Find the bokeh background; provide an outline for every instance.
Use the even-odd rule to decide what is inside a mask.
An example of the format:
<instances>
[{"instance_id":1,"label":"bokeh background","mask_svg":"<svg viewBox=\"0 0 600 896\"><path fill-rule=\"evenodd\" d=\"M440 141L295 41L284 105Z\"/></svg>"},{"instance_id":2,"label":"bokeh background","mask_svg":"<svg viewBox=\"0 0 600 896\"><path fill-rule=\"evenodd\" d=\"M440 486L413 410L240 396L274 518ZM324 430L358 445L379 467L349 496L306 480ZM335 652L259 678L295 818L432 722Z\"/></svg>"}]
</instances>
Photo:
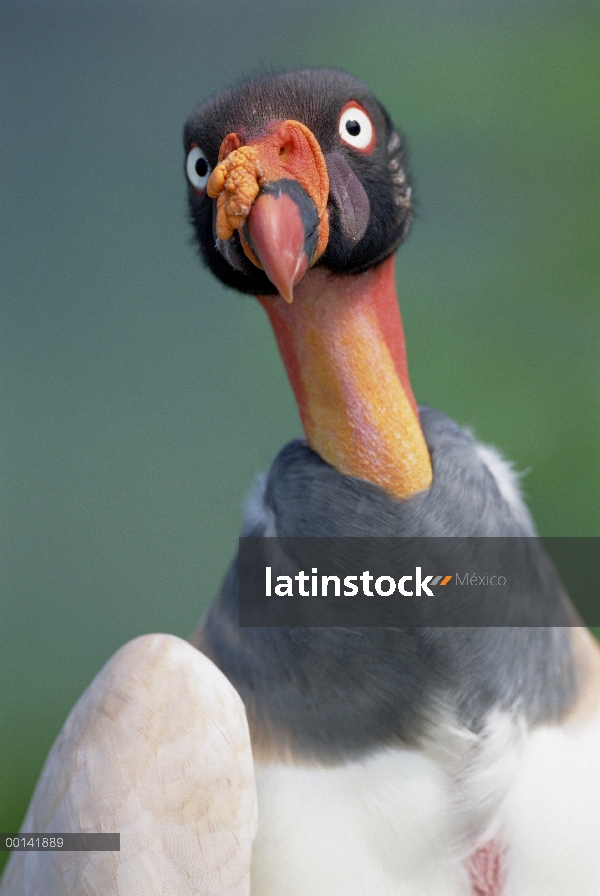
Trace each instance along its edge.
<instances>
[{"instance_id":1,"label":"bokeh background","mask_svg":"<svg viewBox=\"0 0 600 896\"><path fill-rule=\"evenodd\" d=\"M414 389L419 400L439 407L514 459L540 530L545 535L600 536L600 9L597 2L415 0L334 2L255 0L97 0L19 1L0 4L0 481L1 485L0 660L0 831L17 831L47 751L74 702L104 662L124 641L148 631L190 634L235 552L245 493L283 443L301 431L295 406L263 312L253 300L227 292L200 269L187 222L181 136L182 123L195 104L245 74L272 67L336 66L368 82L406 136L418 210L411 234L399 255L398 280Z\"/></svg>"}]
</instances>

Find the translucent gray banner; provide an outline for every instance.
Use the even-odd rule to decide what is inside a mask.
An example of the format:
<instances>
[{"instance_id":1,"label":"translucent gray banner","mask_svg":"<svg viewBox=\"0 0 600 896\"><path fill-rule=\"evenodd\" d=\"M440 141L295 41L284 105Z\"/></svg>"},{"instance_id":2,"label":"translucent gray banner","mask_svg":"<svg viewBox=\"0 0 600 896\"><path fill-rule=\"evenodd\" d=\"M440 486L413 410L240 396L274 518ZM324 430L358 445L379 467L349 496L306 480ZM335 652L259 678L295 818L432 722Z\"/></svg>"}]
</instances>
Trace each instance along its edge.
<instances>
[{"instance_id":1,"label":"translucent gray banner","mask_svg":"<svg viewBox=\"0 0 600 896\"><path fill-rule=\"evenodd\" d=\"M120 833L22 833L0 834L0 851L120 851Z\"/></svg>"},{"instance_id":2,"label":"translucent gray banner","mask_svg":"<svg viewBox=\"0 0 600 896\"><path fill-rule=\"evenodd\" d=\"M239 589L239 625L246 627L355 627L472 627L600 625L600 585L594 569L600 552L599 538L240 538L237 573L228 579L228 587Z\"/></svg>"}]
</instances>

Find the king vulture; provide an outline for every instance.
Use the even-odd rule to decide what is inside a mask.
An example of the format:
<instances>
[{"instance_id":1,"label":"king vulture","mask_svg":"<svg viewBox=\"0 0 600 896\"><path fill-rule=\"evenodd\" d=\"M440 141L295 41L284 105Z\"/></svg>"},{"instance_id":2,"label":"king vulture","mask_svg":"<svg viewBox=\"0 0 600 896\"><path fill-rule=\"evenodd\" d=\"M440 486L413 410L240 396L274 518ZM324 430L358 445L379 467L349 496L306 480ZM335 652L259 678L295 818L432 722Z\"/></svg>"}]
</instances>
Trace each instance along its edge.
<instances>
[{"instance_id":1,"label":"king vulture","mask_svg":"<svg viewBox=\"0 0 600 896\"><path fill-rule=\"evenodd\" d=\"M238 626L239 570L235 562L190 644L166 635L145 636L127 645L112 658L77 704L49 756L22 830L120 831L120 853L14 853L0 889L1 896L89 894L248 894L255 896L551 896L600 895L600 651L581 625L474 628L245 628ZM268 315L297 402L305 436L283 447L252 496L242 532L246 536L532 537L537 534L509 464L438 411L417 406L411 389L395 284L394 255L411 222L411 191L405 171L402 140L383 107L363 84L340 71L312 70L247 80L198 107L184 126L185 162L193 228L204 262L225 286L256 296ZM533 588L526 600L542 608L549 595Z\"/></svg>"}]
</instances>

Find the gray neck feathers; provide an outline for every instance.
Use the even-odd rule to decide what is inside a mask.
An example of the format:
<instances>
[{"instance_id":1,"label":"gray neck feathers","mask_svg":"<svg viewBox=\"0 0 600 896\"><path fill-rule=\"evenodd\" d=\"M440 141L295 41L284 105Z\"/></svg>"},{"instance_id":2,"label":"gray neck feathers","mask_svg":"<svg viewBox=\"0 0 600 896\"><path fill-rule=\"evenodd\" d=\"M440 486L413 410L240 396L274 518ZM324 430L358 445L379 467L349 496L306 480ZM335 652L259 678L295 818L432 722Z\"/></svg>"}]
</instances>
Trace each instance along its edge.
<instances>
[{"instance_id":1,"label":"gray neck feathers","mask_svg":"<svg viewBox=\"0 0 600 896\"><path fill-rule=\"evenodd\" d=\"M535 534L534 525L519 494L516 479L509 465L492 449L485 448L436 409L421 408L421 423L431 454L434 473L431 489L406 501L392 498L380 489L366 482L341 475L326 463L300 439L288 444L279 454L251 500L242 533L293 537L374 536L404 537L493 536L530 536Z\"/></svg>"},{"instance_id":2,"label":"gray neck feathers","mask_svg":"<svg viewBox=\"0 0 600 896\"><path fill-rule=\"evenodd\" d=\"M238 581L235 561L220 595L205 618L203 647L230 679L242 697L254 729L267 731L269 738L301 755L337 761L366 754L391 743L417 744L427 733L436 706L445 705L461 723L478 732L494 708L522 715L528 725L557 718L573 703L576 687L568 628L300 629L239 628L237 624ZM486 448L436 410L421 409L421 423L432 456L434 479L431 489L406 501L394 499L372 484L338 474L301 440L290 443L278 455L250 501L242 534L289 537L386 536L407 538L441 536L535 536L535 528L522 501L511 469L493 449ZM544 600L544 594L533 594L530 600Z\"/></svg>"}]
</instances>

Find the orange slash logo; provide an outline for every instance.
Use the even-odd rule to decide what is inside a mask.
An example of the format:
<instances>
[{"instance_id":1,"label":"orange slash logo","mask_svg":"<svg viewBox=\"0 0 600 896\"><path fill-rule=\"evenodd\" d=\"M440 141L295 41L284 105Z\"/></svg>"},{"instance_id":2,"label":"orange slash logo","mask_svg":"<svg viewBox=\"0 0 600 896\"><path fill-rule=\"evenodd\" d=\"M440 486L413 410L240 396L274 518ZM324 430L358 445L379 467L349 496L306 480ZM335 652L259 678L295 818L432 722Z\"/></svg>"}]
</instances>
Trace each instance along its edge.
<instances>
[{"instance_id":1,"label":"orange slash logo","mask_svg":"<svg viewBox=\"0 0 600 896\"><path fill-rule=\"evenodd\" d=\"M431 582L431 586L439 585L444 586L448 584L452 580L452 575L448 575L444 577L439 576Z\"/></svg>"}]
</instances>

